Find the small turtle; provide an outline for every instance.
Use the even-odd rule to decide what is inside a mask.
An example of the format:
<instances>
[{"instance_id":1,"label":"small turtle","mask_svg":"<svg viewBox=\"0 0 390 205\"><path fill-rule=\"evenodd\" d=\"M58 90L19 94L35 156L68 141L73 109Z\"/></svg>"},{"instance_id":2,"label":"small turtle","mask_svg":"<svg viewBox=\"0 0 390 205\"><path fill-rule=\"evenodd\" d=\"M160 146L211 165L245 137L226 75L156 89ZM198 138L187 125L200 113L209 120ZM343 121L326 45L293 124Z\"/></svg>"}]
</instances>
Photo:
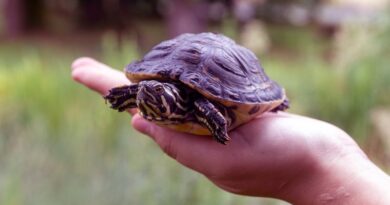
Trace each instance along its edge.
<instances>
[{"instance_id":1,"label":"small turtle","mask_svg":"<svg viewBox=\"0 0 390 205\"><path fill-rule=\"evenodd\" d=\"M238 45L232 40L220 34L206 33L198 34L184 34L170 40L164 41L156 46L140 60L129 64L125 69L126 76L133 84L117 87L110 90L108 95L104 97L110 103L112 108L121 112L131 108L138 108L140 115L145 119L176 130L201 135L212 135L218 142L225 144L230 140L227 132L267 111L282 111L288 108L289 104L284 89L266 75L255 55L247 49Z\"/></svg>"}]
</instances>

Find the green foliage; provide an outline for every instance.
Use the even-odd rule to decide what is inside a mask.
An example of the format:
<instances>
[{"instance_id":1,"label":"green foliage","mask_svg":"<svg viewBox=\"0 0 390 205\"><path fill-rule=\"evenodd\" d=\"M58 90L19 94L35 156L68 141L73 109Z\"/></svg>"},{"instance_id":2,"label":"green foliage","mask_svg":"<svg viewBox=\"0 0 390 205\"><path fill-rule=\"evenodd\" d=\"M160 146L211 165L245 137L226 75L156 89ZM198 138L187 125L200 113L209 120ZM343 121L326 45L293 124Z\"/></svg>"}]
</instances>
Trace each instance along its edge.
<instances>
[{"instance_id":1,"label":"green foliage","mask_svg":"<svg viewBox=\"0 0 390 205\"><path fill-rule=\"evenodd\" d=\"M371 133L370 114L373 109L379 106L390 106L390 85L388 81L390 77L390 71L388 64L390 46L390 21L382 21L372 25L345 25L333 45L302 29L274 28L272 32L274 42L278 45L283 45L290 49L295 49L293 56L286 59L279 56L268 58L264 57L264 67L275 79L285 86L292 102L292 111L323 120L338 125L361 143L365 142ZM319 54L329 52L328 48L336 51L332 62L325 61Z\"/></svg>"},{"instance_id":2,"label":"green foliage","mask_svg":"<svg viewBox=\"0 0 390 205\"><path fill-rule=\"evenodd\" d=\"M112 112L100 96L73 82L70 76L70 63L80 54L76 52L68 52L51 47L13 43L0 47L0 204L18 205L55 204L197 204L281 204L272 200L236 196L219 190L202 176L179 165L164 155L150 139L135 132L130 125L130 118L127 114ZM271 53L260 58L268 74L285 87L292 102L291 112L307 115L336 124L362 142L370 134L369 112L377 106L388 106L390 102L389 90L390 69L388 69L390 26L385 26L370 36L371 41L361 54L339 67L322 60L319 54L330 47L310 32L299 30L291 31L273 27L271 34L276 47L285 46L290 50L297 49L298 55L289 56ZM132 40L126 39L119 43L113 33L108 33L103 36L102 45L102 61L120 70L130 61L138 57L137 49Z\"/></svg>"},{"instance_id":3,"label":"green foliage","mask_svg":"<svg viewBox=\"0 0 390 205\"><path fill-rule=\"evenodd\" d=\"M253 198L235 196L221 191L202 176L181 166L163 154L159 148L148 138L137 133L130 126L130 117L123 113L119 113L109 110L102 97L73 82L70 76L70 64L78 54L63 53L51 47L10 44L0 48L0 204L14 205L71 204L150 204L251 204L255 203L275 204L275 200L264 200ZM111 34L107 34L103 39L104 61L119 69L138 56L132 43L125 41L120 49Z\"/></svg>"}]
</instances>

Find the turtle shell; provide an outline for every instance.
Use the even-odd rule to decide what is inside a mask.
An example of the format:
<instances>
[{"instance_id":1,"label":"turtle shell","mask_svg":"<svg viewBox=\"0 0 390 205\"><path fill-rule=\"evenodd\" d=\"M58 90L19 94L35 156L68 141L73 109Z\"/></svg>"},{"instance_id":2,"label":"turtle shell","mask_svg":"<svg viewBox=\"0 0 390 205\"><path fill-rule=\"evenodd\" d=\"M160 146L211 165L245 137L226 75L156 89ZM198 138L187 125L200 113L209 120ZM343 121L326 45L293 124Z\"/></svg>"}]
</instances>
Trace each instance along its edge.
<instances>
[{"instance_id":1,"label":"turtle shell","mask_svg":"<svg viewBox=\"0 0 390 205\"><path fill-rule=\"evenodd\" d=\"M229 116L229 130L233 129L261 114L267 111L278 110L277 106L281 106L281 111L287 107L287 99L283 88L273 81L266 75L257 58L251 51L237 44L232 40L220 34L206 33L199 34L183 34L171 40L164 41L156 46L140 60L131 63L125 69L126 76L130 79L131 82L137 83L143 80L154 79L168 81L179 81L198 92L207 98L224 106L227 108L224 114ZM206 135L210 134L208 129L192 122L187 122L180 125L164 125L177 130L197 134Z\"/></svg>"},{"instance_id":2,"label":"turtle shell","mask_svg":"<svg viewBox=\"0 0 390 205\"><path fill-rule=\"evenodd\" d=\"M133 82L138 82L147 79L177 80L196 90L205 96L226 105L243 104L265 104L273 102L276 104L285 99L284 89L266 75L257 58L251 51L237 44L232 40L227 37L220 34L206 33L198 34L183 34L171 40L164 41L157 45L148 53L141 60L133 62L125 68L126 76Z\"/></svg>"}]
</instances>

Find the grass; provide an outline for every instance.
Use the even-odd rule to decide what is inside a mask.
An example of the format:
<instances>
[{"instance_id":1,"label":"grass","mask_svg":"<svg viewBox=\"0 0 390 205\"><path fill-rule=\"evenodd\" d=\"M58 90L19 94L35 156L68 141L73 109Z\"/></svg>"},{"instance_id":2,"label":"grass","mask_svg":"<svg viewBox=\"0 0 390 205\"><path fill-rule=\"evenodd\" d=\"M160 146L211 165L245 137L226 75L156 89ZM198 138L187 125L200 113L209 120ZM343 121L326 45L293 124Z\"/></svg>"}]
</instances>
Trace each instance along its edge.
<instances>
[{"instance_id":1,"label":"grass","mask_svg":"<svg viewBox=\"0 0 390 205\"><path fill-rule=\"evenodd\" d=\"M164 155L150 139L135 132L129 125L130 119L129 115L116 113L109 109L100 96L73 82L70 77L70 65L73 59L84 54L76 49L71 52L58 48L22 43L1 44L0 52L0 204L14 205L71 204L144 204L148 205L159 204L264 204L282 204L279 201L237 196L221 191L202 176L179 165ZM302 31L293 31L290 36L284 32L282 37L273 38L300 38L296 41L289 40L291 49L300 45L298 58L285 58L271 53L261 57L264 66L270 76L286 87L292 102L292 112L300 113L328 121L343 128L362 143L370 134L370 124L368 116L371 110L378 106L388 106L390 101L388 94L390 90L387 82L390 77L387 58L389 48L382 42L388 42L387 35L380 33L384 39L377 39L372 42L379 46L374 48L340 70L332 66L317 55L327 47L317 44L318 38ZM121 44L117 43L113 34L107 32L102 41L102 52L100 60L120 70L129 60L138 58L136 45L129 39ZM303 39L298 37L304 35Z\"/></svg>"},{"instance_id":2,"label":"grass","mask_svg":"<svg viewBox=\"0 0 390 205\"><path fill-rule=\"evenodd\" d=\"M163 154L160 150L150 139L135 132L130 125L130 116L111 111L101 97L72 81L70 75L70 64L79 53L63 53L53 48L10 44L0 48L0 204L14 205L71 204L150 204L250 204L254 203L275 204L275 200L267 200L236 196L221 191L200 175L181 166ZM134 59L137 55L131 42L119 48L112 41L112 35L108 33L103 42L104 50L102 60L119 69L130 59Z\"/></svg>"}]
</instances>

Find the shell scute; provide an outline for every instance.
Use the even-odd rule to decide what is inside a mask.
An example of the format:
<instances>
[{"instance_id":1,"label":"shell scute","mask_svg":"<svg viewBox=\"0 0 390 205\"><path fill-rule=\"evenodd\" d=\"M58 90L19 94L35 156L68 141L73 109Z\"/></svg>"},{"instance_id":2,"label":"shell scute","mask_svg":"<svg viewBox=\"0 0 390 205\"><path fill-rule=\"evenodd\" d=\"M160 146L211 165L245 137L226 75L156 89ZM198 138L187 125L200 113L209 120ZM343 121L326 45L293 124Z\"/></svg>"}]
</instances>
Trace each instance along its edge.
<instances>
[{"instance_id":1,"label":"shell scute","mask_svg":"<svg viewBox=\"0 0 390 205\"><path fill-rule=\"evenodd\" d=\"M126 73L136 82L144 79L161 78L167 80L177 80L194 89L205 96L221 103L229 102L231 104L257 104L283 100L285 96L283 88L268 78L255 55L247 49L238 45L232 40L222 35L209 33L203 33L199 34L183 34L171 40L165 41L154 47L142 60L133 62L126 67Z\"/></svg>"},{"instance_id":2,"label":"shell scute","mask_svg":"<svg viewBox=\"0 0 390 205\"><path fill-rule=\"evenodd\" d=\"M233 55L229 55L224 51L221 49L215 49L220 53L213 55L212 61L213 60L217 67L215 68L219 69L220 68L227 72L234 74L232 75L237 75L244 78L247 76L245 72L245 68L244 70L242 66L240 69L238 69L236 68L240 66L235 59L232 59Z\"/></svg>"}]
</instances>

